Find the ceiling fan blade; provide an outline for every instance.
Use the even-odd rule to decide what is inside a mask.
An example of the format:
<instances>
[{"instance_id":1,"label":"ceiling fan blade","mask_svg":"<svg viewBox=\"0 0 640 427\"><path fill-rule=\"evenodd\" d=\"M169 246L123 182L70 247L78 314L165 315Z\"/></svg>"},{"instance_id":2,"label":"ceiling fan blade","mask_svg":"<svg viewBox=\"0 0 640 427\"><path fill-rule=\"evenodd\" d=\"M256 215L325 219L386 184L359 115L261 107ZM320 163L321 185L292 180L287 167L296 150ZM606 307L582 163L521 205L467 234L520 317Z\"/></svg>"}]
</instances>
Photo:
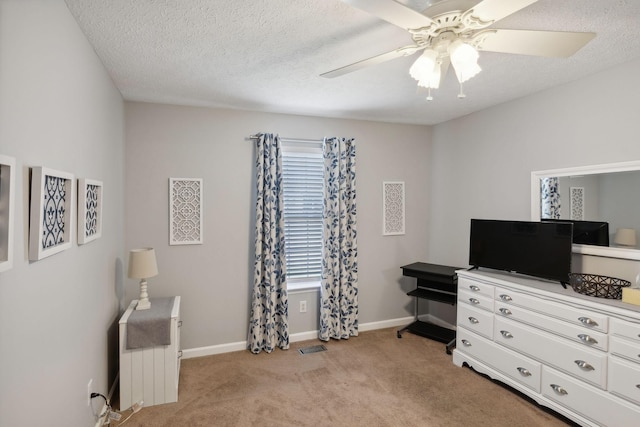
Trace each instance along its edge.
<instances>
[{"instance_id":1,"label":"ceiling fan blade","mask_svg":"<svg viewBox=\"0 0 640 427\"><path fill-rule=\"evenodd\" d=\"M504 53L528 55L548 57L567 57L571 56L595 37L595 33L589 32L566 32L548 31L491 29L479 32L473 39L480 40L477 46L478 50ZM484 40L478 39L484 36Z\"/></svg>"},{"instance_id":2,"label":"ceiling fan blade","mask_svg":"<svg viewBox=\"0 0 640 427\"><path fill-rule=\"evenodd\" d=\"M430 18L393 0L342 0L342 1L367 12L375 16L399 27L406 29L418 29L424 27L430 26L433 22Z\"/></svg>"},{"instance_id":3,"label":"ceiling fan blade","mask_svg":"<svg viewBox=\"0 0 640 427\"><path fill-rule=\"evenodd\" d=\"M378 64L401 57L411 55L420 50L425 48L413 45L409 45L386 53L362 60L346 66L321 74L322 77L328 78L332 78L356 71L369 66Z\"/></svg>"},{"instance_id":4,"label":"ceiling fan blade","mask_svg":"<svg viewBox=\"0 0 640 427\"><path fill-rule=\"evenodd\" d=\"M504 18L538 1L539 0L484 0L479 3L470 9L472 11L471 15L485 22L489 22L491 21L495 22Z\"/></svg>"}]
</instances>

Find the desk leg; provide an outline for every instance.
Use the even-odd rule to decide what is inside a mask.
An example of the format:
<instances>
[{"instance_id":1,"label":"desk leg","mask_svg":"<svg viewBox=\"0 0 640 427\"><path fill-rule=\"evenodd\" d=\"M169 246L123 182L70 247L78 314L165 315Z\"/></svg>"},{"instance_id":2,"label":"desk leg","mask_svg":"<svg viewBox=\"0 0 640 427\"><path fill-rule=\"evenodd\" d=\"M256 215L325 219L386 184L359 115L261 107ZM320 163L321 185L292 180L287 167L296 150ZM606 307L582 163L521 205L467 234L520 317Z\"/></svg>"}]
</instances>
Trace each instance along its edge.
<instances>
[{"instance_id":1,"label":"desk leg","mask_svg":"<svg viewBox=\"0 0 640 427\"><path fill-rule=\"evenodd\" d=\"M402 338L402 333L408 330L409 330L410 326L414 324L418 321L419 313L419 298L414 298L414 322L410 325L408 325L403 328L399 329L397 332L397 338Z\"/></svg>"}]
</instances>

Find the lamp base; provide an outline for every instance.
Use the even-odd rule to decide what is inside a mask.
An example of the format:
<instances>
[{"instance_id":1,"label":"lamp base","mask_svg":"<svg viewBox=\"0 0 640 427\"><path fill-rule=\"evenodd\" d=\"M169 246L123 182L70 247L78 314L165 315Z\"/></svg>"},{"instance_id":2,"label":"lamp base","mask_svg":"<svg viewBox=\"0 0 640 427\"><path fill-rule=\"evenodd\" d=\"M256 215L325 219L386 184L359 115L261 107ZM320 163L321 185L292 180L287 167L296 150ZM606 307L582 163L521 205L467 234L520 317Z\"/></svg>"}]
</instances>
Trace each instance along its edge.
<instances>
[{"instance_id":1,"label":"lamp base","mask_svg":"<svg viewBox=\"0 0 640 427\"><path fill-rule=\"evenodd\" d=\"M148 297L147 288L147 283L146 279L142 279L140 283L140 295L139 300L135 309L136 310L143 310L150 309L151 305Z\"/></svg>"},{"instance_id":2,"label":"lamp base","mask_svg":"<svg viewBox=\"0 0 640 427\"><path fill-rule=\"evenodd\" d=\"M149 300L147 299L146 301L140 300L138 302L136 306L135 310L145 310L150 309L151 305Z\"/></svg>"}]
</instances>

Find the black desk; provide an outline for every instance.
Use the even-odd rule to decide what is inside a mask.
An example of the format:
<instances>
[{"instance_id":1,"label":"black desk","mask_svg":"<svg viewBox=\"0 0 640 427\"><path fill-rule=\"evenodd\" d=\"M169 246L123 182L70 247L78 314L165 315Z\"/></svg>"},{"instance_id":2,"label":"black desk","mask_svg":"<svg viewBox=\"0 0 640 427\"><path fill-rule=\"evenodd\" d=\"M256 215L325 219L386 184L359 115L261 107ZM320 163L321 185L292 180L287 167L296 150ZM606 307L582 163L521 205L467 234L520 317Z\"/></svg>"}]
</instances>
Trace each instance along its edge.
<instances>
[{"instance_id":1,"label":"black desk","mask_svg":"<svg viewBox=\"0 0 640 427\"><path fill-rule=\"evenodd\" d=\"M456 334L455 330L450 329L427 322L422 321L418 319L418 300L425 299L446 303L452 305L456 305L457 293L457 276L456 271L461 268L455 267L417 262L401 267L405 276L417 278L417 288L407 293L407 295L415 297L415 321L409 325L397 331L398 338L401 338L404 331L408 331L422 336L442 342L447 344L446 348L447 354L451 354L451 350L455 345Z\"/></svg>"}]
</instances>

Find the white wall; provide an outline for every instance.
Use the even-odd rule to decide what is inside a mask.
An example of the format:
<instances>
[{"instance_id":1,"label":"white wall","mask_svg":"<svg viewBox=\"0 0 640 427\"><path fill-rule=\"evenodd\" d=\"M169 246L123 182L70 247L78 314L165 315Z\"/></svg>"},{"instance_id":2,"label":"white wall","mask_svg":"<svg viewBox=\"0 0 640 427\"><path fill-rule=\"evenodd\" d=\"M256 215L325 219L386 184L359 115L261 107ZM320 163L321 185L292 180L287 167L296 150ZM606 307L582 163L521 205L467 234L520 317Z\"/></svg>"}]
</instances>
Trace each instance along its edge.
<instances>
[{"instance_id":1,"label":"white wall","mask_svg":"<svg viewBox=\"0 0 640 427\"><path fill-rule=\"evenodd\" d=\"M126 249L150 245L156 248L160 274L149 281L151 296L182 295L183 348L190 349L246 341L252 278L254 189L254 144L245 138L260 131L279 133L282 137L316 139L326 136L355 137L357 142L357 165L360 323L364 323L404 318L412 314L411 299L404 294L415 284L402 278L400 266L416 261L426 260L427 239L426 224L429 182L427 165L430 157L430 127L273 114L140 103L126 103ZM205 209L204 244L192 246L168 246L168 181L169 177L204 178L204 203ZM406 236L382 236L382 183L386 180L406 181ZM317 329L317 292L291 295L291 333L305 332ZM127 301L137 297L138 287L135 281L128 279L126 289ZM306 315L298 314L298 300L307 299L310 308Z\"/></svg>"},{"instance_id":2,"label":"white wall","mask_svg":"<svg viewBox=\"0 0 640 427\"><path fill-rule=\"evenodd\" d=\"M0 274L0 426L43 426L47 425L88 426L95 423L92 411L86 404L88 380L93 378L94 390L105 394L115 373L113 321L118 317L117 283L122 283L123 228L123 101L62 0L1 0L0 8L0 153L17 158L14 268ZM28 262L29 167L44 166L73 173L77 176L98 179L104 181L104 217L102 238L83 246L72 245L68 250L36 262ZM101 409L102 402L96 401L96 408Z\"/></svg>"},{"instance_id":3,"label":"white wall","mask_svg":"<svg viewBox=\"0 0 640 427\"><path fill-rule=\"evenodd\" d=\"M430 199L429 252L433 261L463 265L467 265L469 222L471 218L530 220L530 177L532 171L636 160L640 159L640 123L637 104L640 96L640 87L636 83L640 70L640 60L635 60L576 82L498 106L455 120L435 126L433 132L433 151L430 165L433 187ZM574 258L574 269L633 280L640 271L639 263L586 256Z\"/></svg>"}]
</instances>

